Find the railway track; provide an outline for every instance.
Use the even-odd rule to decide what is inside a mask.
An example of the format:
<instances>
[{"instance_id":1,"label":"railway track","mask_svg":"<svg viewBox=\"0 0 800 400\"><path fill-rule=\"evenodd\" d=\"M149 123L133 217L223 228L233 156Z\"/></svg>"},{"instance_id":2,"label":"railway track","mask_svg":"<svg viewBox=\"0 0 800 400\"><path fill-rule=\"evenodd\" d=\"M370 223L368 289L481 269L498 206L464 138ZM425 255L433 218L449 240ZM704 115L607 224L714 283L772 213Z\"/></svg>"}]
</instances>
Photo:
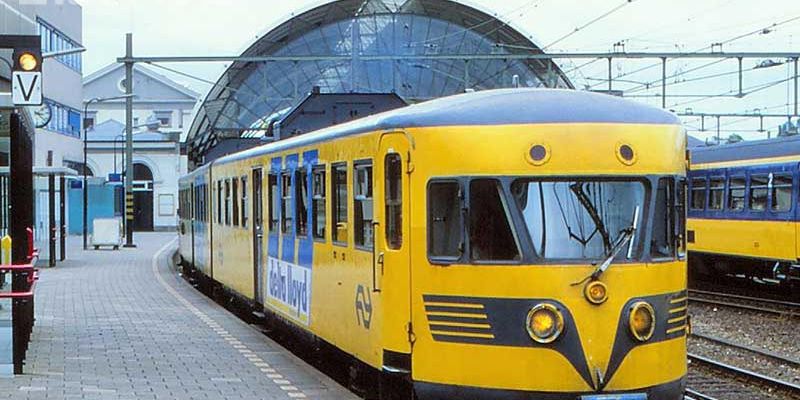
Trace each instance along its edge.
<instances>
[{"instance_id":1,"label":"railway track","mask_svg":"<svg viewBox=\"0 0 800 400\"><path fill-rule=\"evenodd\" d=\"M725 293L700 290L694 289L689 289L689 298L690 302L707 304L727 307L772 314L780 316L791 317L800 317L800 303L785 301L768 299Z\"/></svg>"},{"instance_id":2,"label":"railway track","mask_svg":"<svg viewBox=\"0 0 800 400\"><path fill-rule=\"evenodd\" d=\"M795 368L800 367L800 360L784 356L774 352L763 349L737 343L723 338L712 336L697 332L692 332L690 337L694 339L699 339L714 343L723 346L730 347L737 350L757 355Z\"/></svg>"},{"instance_id":3,"label":"railway track","mask_svg":"<svg viewBox=\"0 0 800 400\"><path fill-rule=\"evenodd\" d=\"M734 399L749 399L753 398L776 399L800 399L800 385L787 382L752 371L728 364L706 357L690 353L688 357L690 364L689 382L685 398L699 400Z\"/></svg>"}]
</instances>

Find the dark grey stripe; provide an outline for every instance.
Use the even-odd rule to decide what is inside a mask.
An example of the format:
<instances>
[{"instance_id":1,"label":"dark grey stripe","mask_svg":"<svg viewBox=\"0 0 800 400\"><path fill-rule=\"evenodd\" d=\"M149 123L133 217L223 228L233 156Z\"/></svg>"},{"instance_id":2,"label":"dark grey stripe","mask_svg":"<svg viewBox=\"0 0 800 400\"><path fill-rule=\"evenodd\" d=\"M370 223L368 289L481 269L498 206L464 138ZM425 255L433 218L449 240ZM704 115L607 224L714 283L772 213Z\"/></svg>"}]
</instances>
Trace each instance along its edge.
<instances>
[{"instance_id":1,"label":"dark grey stripe","mask_svg":"<svg viewBox=\"0 0 800 400\"><path fill-rule=\"evenodd\" d=\"M429 325L432 331L445 332L470 333L488 334L492 334L491 328L467 327L460 326L442 325L433 323Z\"/></svg>"},{"instance_id":2,"label":"dark grey stripe","mask_svg":"<svg viewBox=\"0 0 800 400\"><path fill-rule=\"evenodd\" d=\"M482 308L474 308L454 306L436 306L426 305L425 308L427 312L446 312L468 314L472 314L478 316L485 316L485 310Z\"/></svg>"},{"instance_id":3,"label":"dark grey stripe","mask_svg":"<svg viewBox=\"0 0 800 400\"><path fill-rule=\"evenodd\" d=\"M447 322L470 323L482 323L484 324L489 323L487 317L480 318L460 317L450 316L432 315L428 315L428 319L430 323L437 322Z\"/></svg>"}]
</instances>

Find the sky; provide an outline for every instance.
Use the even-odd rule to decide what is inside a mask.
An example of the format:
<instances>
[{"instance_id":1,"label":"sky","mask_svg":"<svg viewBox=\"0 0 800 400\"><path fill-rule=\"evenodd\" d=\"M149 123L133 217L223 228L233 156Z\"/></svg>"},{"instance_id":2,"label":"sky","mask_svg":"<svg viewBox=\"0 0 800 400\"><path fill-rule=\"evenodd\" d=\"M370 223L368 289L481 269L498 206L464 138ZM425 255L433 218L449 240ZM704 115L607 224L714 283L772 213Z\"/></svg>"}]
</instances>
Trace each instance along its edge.
<instances>
[{"instance_id":1,"label":"sky","mask_svg":"<svg viewBox=\"0 0 800 400\"><path fill-rule=\"evenodd\" d=\"M470 0L465 2L487 11L529 35L535 43L550 53L613 51L615 43L624 43L624 51L710 51L711 43L723 43L722 51L753 51L800 52L800 0ZM84 74L88 74L112 62L124 53L126 31L134 34L134 55L235 55L240 53L270 28L321 1L230 0L77 0L83 7ZM736 60L682 60L668 61L667 107L676 111L731 113L755 112L789 114L794 109L793 66L779 59L772 60L782 64L767 68L753 68L765 60L743 59L743 97L733 97L738 91L738 65ZM612 63L613 89L625 89L627 97L659 106L661 68L658 60L616 60ZM560 60L559 64L577 88L607 89L608 66L606 59L586 64L590 60ZM758 119L724 118L719 122L722 138L736 132L747 139L764 138L768 133L760 132ZM214 82L225 69L226 63L165 64L165 66ZM694 131L701 128L700 118L683 118L690 133L703 139L716 135L716 119L705 119L706 131ZM211 85L199 80L172 75L174 79L205 95ZM764 127L774 136L786 118L765 119Z\"/></svg>"}]
</instances>

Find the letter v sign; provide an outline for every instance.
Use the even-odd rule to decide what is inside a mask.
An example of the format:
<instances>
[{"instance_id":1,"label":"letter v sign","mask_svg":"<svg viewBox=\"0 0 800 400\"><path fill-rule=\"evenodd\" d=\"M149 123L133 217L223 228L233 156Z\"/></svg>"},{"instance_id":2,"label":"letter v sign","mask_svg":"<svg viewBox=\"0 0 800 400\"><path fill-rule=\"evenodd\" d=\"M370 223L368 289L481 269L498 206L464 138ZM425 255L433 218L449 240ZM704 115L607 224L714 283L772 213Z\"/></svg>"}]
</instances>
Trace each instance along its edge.
<instances>
[{"instance_id":1,"label":"letter v sign","mask_svg":"<svg viewBox=\"0 0 800 400\"><path fill-rule=\"evenodd\" d=\"M42 95L41 72L29 72L15 71L12 75L12 100L15 105L21 106L42 105Z\"/></svg>"}]
</instances>

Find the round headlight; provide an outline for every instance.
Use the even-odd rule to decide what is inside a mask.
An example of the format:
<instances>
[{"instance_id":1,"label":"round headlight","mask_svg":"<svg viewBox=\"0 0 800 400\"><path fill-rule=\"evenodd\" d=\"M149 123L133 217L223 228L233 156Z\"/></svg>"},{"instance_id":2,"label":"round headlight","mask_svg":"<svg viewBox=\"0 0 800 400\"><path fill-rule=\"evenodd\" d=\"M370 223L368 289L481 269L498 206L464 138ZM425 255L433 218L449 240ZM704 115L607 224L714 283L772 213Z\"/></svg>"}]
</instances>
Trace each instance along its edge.
<instances>
[{"instance_id":1,"label":"round headlight","mask_svg":"<svg viewBox=\"0 0 800 400\"><path fill-rule=\"evenodd\" d=\"M38 61L34 55L26 52L19 56L19 64L22 70L27 71L32 71L37 67Z\"/></svg>"},{"instance_id":2,"label":"round headlight","mask_svg":"<svg viewBox=\"0 0 800 400\"><path fill-rule=\"evenodd\" d=\"M526 327L530 336L534 341L545 344L553 342L559 337L563 330L563 317L561 313L553 304L541 303L532 308L527 315Z\"/></svg>"},{"instance_id":3,"label":"round headlight","mask_svg":"<svg viewBox=\"0 0 800 400\"><path fill-rule=\"evenodd\" d=\"M591 303L597 305L604 303L607 299L607 288L605 284L599 281L590 281L584 288L584 295L587 300Z\"/></svg>"},{"instance_id":4,"label":"round headlight","mask_svg":"<svg viewBox=\"0 0 800 400\"><path fill-rule=\"evenodd\" d=\"M642 342L649 340L653 335L655 328L655 313L653 307L645 301L640 301L633 304L630 309L629 322L630 332L635 339Z\"/></svg>"}]
</instances>

